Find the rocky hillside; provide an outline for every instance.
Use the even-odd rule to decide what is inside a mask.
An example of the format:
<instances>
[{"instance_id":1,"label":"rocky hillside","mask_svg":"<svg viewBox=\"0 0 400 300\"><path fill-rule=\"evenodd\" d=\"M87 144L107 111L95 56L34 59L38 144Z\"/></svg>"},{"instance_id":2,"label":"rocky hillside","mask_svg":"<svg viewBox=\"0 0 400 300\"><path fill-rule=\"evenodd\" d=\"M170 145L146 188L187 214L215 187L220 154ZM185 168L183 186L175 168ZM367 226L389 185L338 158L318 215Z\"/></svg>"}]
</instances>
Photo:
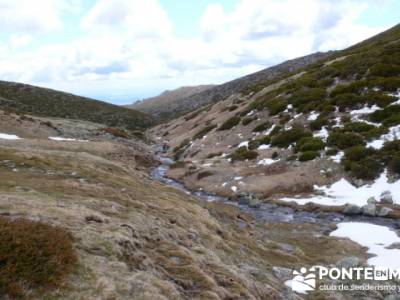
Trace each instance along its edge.
<instances>
[{"instance_id":1,"label":"rocky hillside","mask_svg":"<svg viewBox=\"0 0 400 300\"><path fill-rule=\"evenodd\" d=\"M224 93L219 93L220 101L155 128L153 132L159 139L170 146L169 153L177 162L170 171L169 176L178 179L194 190L202 189L217 194L237 198L244 194L256 195L262 201L292 202L302 205L308 202L321 205L336 206L339 211L347 204L367 205L379 201L381 194L399 195L400 183L400 25L350 48L327 55L320 55L317 62L309 64L299 62L298 67L274 67L269 70L278 69L279 77L271 75L271 79L258 82L251 80L246 84L227 89ZM191 97L202 97L224 87L220 86ZM387 202L400 204L400 196L395 196ZM375 203L371 214L379 214ZM234 81L224 86L229 87Z\"/></svg>"},{"instance_id":2,"label":"rocky hillside","mask_svg":"<svg viewBox=\"0 0 400 300\"><path fill-rule=\"evenodd\" d=\"M332 52L326 53L317 53L291 60L285 62L280 64L240 78L234 80L220 85L214 86L203 91L192 94L181 98L177 101L166 104L157 102L157 106L152 106L152 111L158 111L154 116L159 116L163 117L160 121L172 119L210 104L215 103L226 98L232 94L254 86L256 84L270 80L275 80L280 77L313 63L332 54ZM138 107L135 108L140 110Z\"/></svg>"},{"instance_id":3,"label":"rocky hillside","mask_svg":"<svg viewBox=\"0 0 400 300\"><path fill-rule=\"evenodd\" d=\"M154 181L148 174L157 163L149 146L135 139L113 135L100 124L59 119L27 116L0 111L0 235L2 239L0 255L3 259L0 274L0 298L9 299L256 299L300 299L284 283L298 264L332 264L342 259L344 255L356 255L366 260L364 249L349 241L322 235L316 243L311 232L320 235L330 227L329 222L322 226L318 224L258 223L249 215L230 205L202 202L182 191Z\"/></svg>"},{"instance_id":4,"label":"rocky hillside","mask_svg":"<svg viewBox=\"0 0 400 300\"><path fill-rule=\"evenodd\" d=\"M148 114L152 116L159 121L166 119L171 118L170 113L170 106L174 106L178 105L184 99L193 95L204 91L213 87L213 85L201 85L197 86L189 86L181 87L177 89L169 91L165 91L159 95L155 97L144 99L127 106L126 107L134 109Z\"/></svg>"},{"instance_id":5,"label":"rocky hillside","mask_svg":"<svg viewBox=\"0 0 400 300\"><path fill-rule=\"evenodd\" d=\"M0 81L0 108L6 110L14 112L39 116L64 118L88 121L105 124L109 126L126 128L130 130L147 128L152 124L153 120L151 117L140 112L103 102L49 89L37 87L29 85L11 82Z\"/></svg>"}]
</instances>

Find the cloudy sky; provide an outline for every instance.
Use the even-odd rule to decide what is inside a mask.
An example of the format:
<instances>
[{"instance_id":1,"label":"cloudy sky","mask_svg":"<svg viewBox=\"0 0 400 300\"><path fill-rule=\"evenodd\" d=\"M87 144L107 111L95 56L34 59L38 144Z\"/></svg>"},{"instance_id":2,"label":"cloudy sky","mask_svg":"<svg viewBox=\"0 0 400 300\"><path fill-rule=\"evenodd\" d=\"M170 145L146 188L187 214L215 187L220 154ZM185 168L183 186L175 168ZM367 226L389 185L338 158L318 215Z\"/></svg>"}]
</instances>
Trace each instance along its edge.
<instances>
[{"instance_id":1,"label":"cloudy sky","mask_svg":"<svg viewBox=\"0 0 400 300\"><path fill-rule=\"evenodd\" d=\"M400 21L400 1L394 0L171 0L0 0L0 80L16 81L63 90L120 104L155 95L164 90L181 86L223 82L264 68L288 59L319 51L341 49L391 27Z\"/></svg>"}]
</instances>

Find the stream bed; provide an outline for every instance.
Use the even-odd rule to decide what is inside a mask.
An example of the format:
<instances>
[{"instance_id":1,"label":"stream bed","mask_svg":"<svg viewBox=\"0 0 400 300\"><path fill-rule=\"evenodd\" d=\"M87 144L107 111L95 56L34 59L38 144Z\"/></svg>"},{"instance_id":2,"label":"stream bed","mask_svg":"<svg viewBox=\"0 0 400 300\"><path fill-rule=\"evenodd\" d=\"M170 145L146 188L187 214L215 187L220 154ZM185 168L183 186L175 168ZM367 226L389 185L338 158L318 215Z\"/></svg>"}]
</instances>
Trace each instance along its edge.
<instances>
[{"instance_id":1,"label":"stream bed","mask_svg":"<svg viewBox=\"0 0 400 300\"><path fill-rule=\"evenodd\" d=\"M247 205L241 205L234 201L229 200L228 198L208 193L204 191L191 191L184 186L184 184L178 181L167 177L166 175L169 169L169 165L175 162L171 158L162 156L158 157L161 162L159 166L153 169L150 176L156 180L179 189L189 195L191 195L202 201L219 201L227 204L236 206L240 208L240 210L253 216L257 221L277 223L275 222L304 223L316 223L320 225L322 232L331 231L330 226L333 223L337 224L343 222L362 222L385 226L389 227L396 230L400 229L400 221L391 219L378 217L354 216L348 216L338 213L334 213L308 212L294 209L289 207L268 203L262 203L260 207L254 208L250 207Z\"/></svg>"}]
</instances>

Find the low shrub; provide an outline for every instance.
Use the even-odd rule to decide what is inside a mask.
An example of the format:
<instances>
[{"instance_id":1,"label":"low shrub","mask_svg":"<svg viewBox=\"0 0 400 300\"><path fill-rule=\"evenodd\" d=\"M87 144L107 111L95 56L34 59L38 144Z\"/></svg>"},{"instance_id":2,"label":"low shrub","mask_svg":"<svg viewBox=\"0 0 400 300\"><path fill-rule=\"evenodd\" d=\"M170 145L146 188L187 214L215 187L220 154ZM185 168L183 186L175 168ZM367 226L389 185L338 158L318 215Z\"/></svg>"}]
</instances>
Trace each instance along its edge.
<instances>
[{"instance_id":1,"label":"low shrub","mask_svg":"<svg viewBox=\"0 0 400 300\"><path fill-rule=\"evenodd\" d=\"M388 170L392 173L394 173L400 175L400 156L398 153L398 155L394 157L389 161L388 166Z\"/></svg>"},{"instance_id":2,"label":"low shrub","mask_svg":"<svg viewBox=\"0 0 400 300\"><path fill-rule=\"evenodd\" d=\"M300 160L298 161L309 161L314 159L320 156L320 153L317 151L307 151L300 154L298 159Z\"/></svg>"},{"instance_id":3,"label":"low shrub","mask_svg":"<svg viewBox=\"0 0 400 300\"><path fill-rule=\"evenodd\" d=\"M400 66L392 64L387 64L380 63L376 64L370 68L369 76L386 77L395 77L400 75Z\"/></svg>"},{"instance_id":4,"label":"low shrub","mask_svg":"<svg viewBox=\"0 0 400 300\"><path fill-rule=\"evenodd\" d=\"M255 119L251 117L247 117L242 120L242 125L245 126L249 124L255 120Z\"/></svg>"},{"instance_id":5,"label":"low shrub","mask_svg":"<svg viewBox=\"0 0 400 300\"><path fill-rule=\"evenodd\" d=\"M197 179L199 180L203 178L208 177L213 175L213 172L209 171L201 171L203 172L199 172L197 175Z\"/></svg>"},{"instance_id":6,"label":"low shrub","mask_svg":"<svg viewBox=\"0 0 400 300\"><path fill-rule=\"evenodd\" d=\"M243 146L234 151L229 157L234 161L252 160L257 158L259 154L258 153L257 151L247 149L247 147Z\"/></svg>"},{"instance_id":7,"label":"low shrub","mask_svg":"<svg viewBox=\"0 0 400 300\"><path fill-rule=\"evenodd\" d=\"M272 124L268 121L267 121L265 122L264 122L256 126L252 131L255 132L261 132L268 129L269 128L270 128Z\"/></svg>"},{"instance_id":8,"label":"low shrub","mask_svg":"<svg viewBox=\"0 0 400 300\"><path fill-rule=\"evenodd\" d=\"M306 151L319 151L324 149L325 148L325 144L323 140L319 138L313 137L304 137L297 141L295 149L297 151L305 152Z\"/></svg>"},{"instance_id":9,"label":"low shrub","mask_svg":"<svg viewBox=\"0 0 400 300\"><path fill-rule=\"evenodd\" d=\"M357 107L358 105L366 103L366 99L362 96L360 96L356 94L349 93L345 93L343 94L339 94L334 97L331 99L331 103L339 107L339 111L344 112L347 108L353 109Z\"/></svg>"},{"instance_id":10,"label":"low shrub","mask_svg":"<svg viewBox=\"0 0 400 300\"><path fill-rule=\"evenodd\" d=\"M345 150L345 159L351 161L359 161L369 156L371 156L377 154L377 152L375 149L371 148L367 148L364 146L355 146Z\"/></svg>"},{"instance_id":11,"label":"low shrub","mask_svg":"<svg viewBox=\"0 0 400 300\"><path fill-rule=\"evenodd\" d=\"M355 133L348 132L342 133L344 132L331 132L327 140L327 144L330 146L334 146L340 149L344 149L349 148L354 146L365 145L365 142L361 136Z\"/></svg>"},{"instance_id":12,"label":"low shrub","mask_svg":"<svg viewBox=\"0 0 400 300\"><path fill-rule=\"evenodd\" d=\"M270 144L271 139L270 136L265 136L263 137L249 141L249 146L247 147L251 150L257 149L258 147L262 145L266 145Z\"/></svg>"},{"instance_id":13,"label":"low shrub","mask_svg":"<svg viewBox=\"0 0 400 300\"><path fill-rule=\"evenodd\" d=\"M232 128L240 123L241 119L239 116L233 116L224 122L218 129L219 131L228 130Z\"/></svg>"},{"instance_id":14,"label":"low shrub","mask_svg":"<svg viewBox=\"0 0 400 300\"><path fill-rule=\"evenodd\" d=\"M287 100L286 100L283 98L276 98L266 102L266 107L268 110L270 115L276 115L280 113L286 109L288 104Z\"/></svg>"},{"instance_id":15,"label":"low shrub","mask_svg":"<svg viewBox=\"0 0 400 300\"><path fill-rule=\"evenodd\" d=\"M331 156L337 155L336 154L340 151L336 148L330 148L326 151L326 155Z\"/></svg>"},{"instance_id":16,"label":"low shrub","mask_svg":"<svg viewBox=\"0 0 400 300\"><path fill-rule=\"evenodd\" d=\"M321 130L323 126L325 126L329 124L329 120L328 117L324 116L319 116L316 120L312 121L309 123L311 130L315 131L320 130Z\"/></svg>"},{"instance_id":17,"label":"low shrub","mask_svg":"<svg viewBox=\"0 0 400 300\"><path fill-rule=\"evenodd\" d=\"M72 239L69 233L62 228L56 227L43 223L22 219L8 220L10 219L0 218L0 237L1 241L0 248L0 298L12 299L25 297L28 292L31 294L33 290L39 293L62 287L67 276L73 271L77 261L77 257L72 244Z\"/></svg>"},{"instance_id":18,"label":"low shrub","mask_svg":"<svg viewBox=\"0 0 400 300\"><path fill-rule=\"evenodd\" d=\"M400 113L400 105L391 105L381 110L378 110L370 114L369 117L372 122L382 122L387 119L388 119L394 115L396 115Z\"/></svg>"},{"instance_id":19,"label":"low shrub","mask_svg":"<svg viewBox=\"0 0 400 300\"><path fill-rule=\"evenodd\" d=\"M383 170L383 166L381 162L377 159L375 158L369 157L356 162L351 162L350 167L351 172L353 176L360 179L369 180L374 180L379 177Z\"/></svg>"},{"instance_id":20,"label":"low shrub","mask_svg":"<svg viewBox=\"0 0 400 300\"><path fill-rule=\"evenodd\" d=\"M218 126L212 124L210 125L209 125L205 127L199 131L193 136L193 140L200 139L202 138L208 133L212 130Z\"/></svg>"},{"instance_id":21,"label":"low shrub","mask_svg":"<svg viewBox=\"0 0 400 300\"><path fill-rule=\"evenodd\" d=\"M282 148L286 148L290 145L296 142L302 138L307 137L312 135L311 133L299 127L293 127L292 129L284 131L281 132L272 137L271 141L271 145L273 146L277 146Z\"/></svg>"}]
</instances>

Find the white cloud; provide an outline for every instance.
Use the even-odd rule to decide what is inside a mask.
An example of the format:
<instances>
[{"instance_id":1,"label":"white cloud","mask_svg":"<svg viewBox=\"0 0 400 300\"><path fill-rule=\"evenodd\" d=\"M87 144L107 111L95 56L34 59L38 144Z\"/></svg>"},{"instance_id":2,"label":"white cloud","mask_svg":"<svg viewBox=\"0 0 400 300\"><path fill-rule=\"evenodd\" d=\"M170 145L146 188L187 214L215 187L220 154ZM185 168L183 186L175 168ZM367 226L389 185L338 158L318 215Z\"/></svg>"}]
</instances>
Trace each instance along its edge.
<instances>
[{"instance_id":1,"label":"white cloud","mask_svg":"<svg viewBox=\"0 0 400 300\"><path fill-rule=\"evenodd\" d=\"M172 22L157 0L99 0L83 16L80 22L82 34L69 43L46 44L34 49L19 49L29 43L35 33L43 33L62 28L62 15L79 7L79 0L43 0L34 2L36 7L32 11L33 2L26 0L0 1L0 24L3 30L14 34L7 43L0 44L0 78L50 86L83 93L96 91L108 93L110 89L118 89L128 93L133 89L146 90L176 87L180 85L221 82L253 72L281 61L314 52L343 48L370 36L383 29L356 24L357 16L372 3L366 0L339 0L335 1L315 0L241 0L232 11L227 11L219 4L208 5L200 22L201 35L190 38L179 38L174 35Z\"/></svg>"},{"instance_id":2,"label":"white cloud","mask_svg":"<svg viewBox=\"0 0 400 300\"><path fill-rule=\"evenodd\" d=\"M68 0L40 0L36 1L26 0L15 0L11 1L7 0L0 0L0 26L3 32L22 33L43 33L62 28L61 14L65 11L69 11L74 5L76 1Z\"/></svg>"}]
</instances>

